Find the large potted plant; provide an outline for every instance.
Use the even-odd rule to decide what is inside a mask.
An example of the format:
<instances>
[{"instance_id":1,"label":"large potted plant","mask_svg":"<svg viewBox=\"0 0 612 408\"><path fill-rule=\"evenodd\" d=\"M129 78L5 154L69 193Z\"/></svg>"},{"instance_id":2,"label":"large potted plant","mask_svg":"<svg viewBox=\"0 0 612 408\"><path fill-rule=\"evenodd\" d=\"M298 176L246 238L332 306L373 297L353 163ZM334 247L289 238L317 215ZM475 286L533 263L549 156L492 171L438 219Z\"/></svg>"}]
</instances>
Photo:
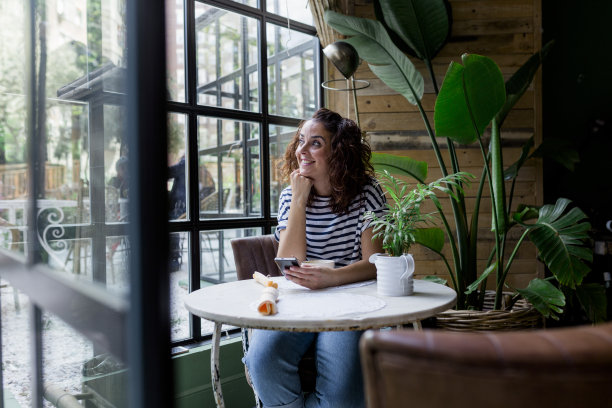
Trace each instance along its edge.
<instances>
[{"instance_id":1,"label":"large potted plant","mask_svg":"<svg viewBox=\"0 0 612 408\"><path fill-rule=\"evenodd\" d=\"M507 114L529 86L548 47L535 54L505 83L498 66L489 58L478 55L463 55L461 63L451 62L436 100L433 127L420 102L423 95L423 78L397 44L425 61L427 67L448 36L451 18L447 2L443 0L374 0L379 21L348 16L329 11L325 14L326 22L347 39L378 77L419 109L443 175L460 171L460 161L454 149L455 144L479 143L484 164L475 205L471 207L471 219L462 189L454 189L457 200L450 200L456 229L451 228L440 205L436 205L452 252L452 267L440 250L434 234L418 237L417 242L433 250L443 257L453 284L458 294L457 309L482 309L487 278L495 277L495 297L492 308L501 309L505 291L513 294L510 304L521 298L527 299L544 317L558 318L565 303L565 294L575 295L591 320L602 320L605 312L605 297L602 285L582 283L589 270L592 253L587 243L590 226L581 210L570 206L569 200L560 199L554 204L537 208L526 205L518 207L518 211L511 213L514 180L523 163L532 155L533 138L526 144L520 159L505 170L502 160L501 127ZM548 279L533 279L526 288L512 288L507 283L508 273L518 249L527 237L534 243L541 259L552 273ZM478 217L485 181L490 189L494 246L484 271L477 271ZM410 158L376 154L373 161L380 167L415 176L414 172L403 170L418 168ZM447 138L449 165L444 160L437 142L438 136ZM522 227L521 236L514 246L508 248L508 231ZM490 142L486 147L483 135L490 124L491 128ZM506 192L505 181L511 181L511 188ZM437 94L438 88L432 72L432 80Z\"/></svg>"}]
</instances>

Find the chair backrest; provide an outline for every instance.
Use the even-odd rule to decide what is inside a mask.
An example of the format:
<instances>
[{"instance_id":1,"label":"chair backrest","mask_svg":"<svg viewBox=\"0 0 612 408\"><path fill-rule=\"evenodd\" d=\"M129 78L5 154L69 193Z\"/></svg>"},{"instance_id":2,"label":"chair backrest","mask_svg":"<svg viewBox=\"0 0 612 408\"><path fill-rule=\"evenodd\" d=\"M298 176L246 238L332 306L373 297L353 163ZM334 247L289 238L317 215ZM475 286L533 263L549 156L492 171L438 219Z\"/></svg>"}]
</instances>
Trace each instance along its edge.
<instances>
[{"instance_id":1,"label":"chair backrest","mask_svg":"<svg viewBox=\"0 0 612 408\"><path fill-rule=\"evenodd\" d=\"M280 272L274 261L278 248L278 244L273 235L265 235L263 236L254 236L238 238L230 240L234 256L238 280L248 279L252 278L253 273L257 271L265 275L279 276Z\"/></svg>"},{"instance_id":2,"label":"chair backrest","mask_svg":"<svg viewBox=\"0 0 612 408\"><path fill-rule=\"evenodd\" d=\"M612 384L612 322L597 326L584 326L559 329L545 329L515 332L491 332L463 333L440 330L366 332L361 340L361 355L368 408L387 408L411 406L455 408L489 406L502 407L594 407L611 406L612 402L608 387Z\"/></svg>"},{"instance_id":3,"label":"chair backrest","mask_svg":"<svg viewBox=\"0 0 612 408\"><path fill-rule=\"evenodd\" d=\"M281 276L280 270L274 261L278 250L278 244L273 235L265 235L263 236L253 236L234 239L230 240L234 256L238 280L251 279L254 272L257 271L265 275L276 276ZM313 392L316 384L316 363L314 355L316 342L314 342L300 361L298 370L303 392Z\"/></svg>"}]
</instances>

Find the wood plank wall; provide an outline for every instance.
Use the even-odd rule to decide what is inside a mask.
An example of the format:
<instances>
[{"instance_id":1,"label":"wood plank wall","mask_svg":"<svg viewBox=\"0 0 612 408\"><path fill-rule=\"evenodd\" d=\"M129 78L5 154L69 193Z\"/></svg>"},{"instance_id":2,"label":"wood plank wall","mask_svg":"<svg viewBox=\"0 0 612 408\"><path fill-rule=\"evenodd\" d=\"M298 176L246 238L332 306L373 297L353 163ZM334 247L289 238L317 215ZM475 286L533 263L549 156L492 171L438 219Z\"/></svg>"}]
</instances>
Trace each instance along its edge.
<instances>
[{"instance_id":1,"label":"wood plank wall","mask_svg":"<svg viewBox=\"0 0 612 408\"><path fill-rule=\"evenodd\" d=\"M490 57L498 64L507 80L536 50L541 49L541 0L451 0L453 19L451 39L434 60L434 70L440 87L450 61L459 61L462 53L476 53ZM382 83L369 69L366 63L362 63L356 73L354 78L369 81L370 87L358 91L358 104L361 126L366 131L374 151L404 155L429 162L429 181L439 178L441 173L420 115L416 107ZM533 84L508 116L502 130L505 166L512 164L519 155L521 143L535 134L537 145L541 139L542 122L541 103L541 79L539 73ZM542 205L542 170L540 161L531 159L521 171L515 189L514 208L519 203ZM523 288L535 276L543 276L544 270L542 264L536 260L536 248L528 241L522 247L510 273L509 284ZM482 200L479 232L478 257L482 270L493 244L490 230L491 210L487 186L484 187L487 197ZM417 263L416 276L433 275L446 276L446 269L437 255L419 246L412 248ZM458 147L461 169L480 177L484 165L478 144ZM327 91L327 106L345 115L354 118L352 99L347 92ZM425 78L425 94L422 102L432 125L435 96L432 83L422 62L413 58L413 62ZM344 11L348 14L375 19L371 0L353 0ZM328 79L343 78L332 64L328 64ZM469 210L473 205L476 188L476 184L467 191ZM447 243L444 252L451 263L450 248ZM521 231L512 231L510 236L517 239ZM449 208L448 199L444 199L445 208ZM447 218L452 221L450 210ZM444 141L440 139L439 143L444 146Z\"/></svg>"}]
</instances>

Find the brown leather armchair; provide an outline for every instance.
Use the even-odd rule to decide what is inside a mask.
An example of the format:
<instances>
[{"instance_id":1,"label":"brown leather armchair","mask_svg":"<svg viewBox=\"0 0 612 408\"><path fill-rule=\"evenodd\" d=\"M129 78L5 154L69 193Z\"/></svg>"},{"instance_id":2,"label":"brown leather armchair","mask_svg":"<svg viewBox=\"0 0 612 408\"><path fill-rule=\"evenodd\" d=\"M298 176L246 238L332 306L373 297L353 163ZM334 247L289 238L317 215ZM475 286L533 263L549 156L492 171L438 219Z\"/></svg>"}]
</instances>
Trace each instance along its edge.
<instances>
[{"instance_id":1,"label":"brown leather armchair","mask_svg":"<svg viewBox=\"0 0 612 408\"><path fill-rule=\"evenodd\" d=\"M462 333L438 330L366 332L361 340L361 353L368 408L419 407L435 408L490 407L501 408L558 407L612 407L612 322L600 325L515 332L498 332Z\"/></svg>"}]
</instances>

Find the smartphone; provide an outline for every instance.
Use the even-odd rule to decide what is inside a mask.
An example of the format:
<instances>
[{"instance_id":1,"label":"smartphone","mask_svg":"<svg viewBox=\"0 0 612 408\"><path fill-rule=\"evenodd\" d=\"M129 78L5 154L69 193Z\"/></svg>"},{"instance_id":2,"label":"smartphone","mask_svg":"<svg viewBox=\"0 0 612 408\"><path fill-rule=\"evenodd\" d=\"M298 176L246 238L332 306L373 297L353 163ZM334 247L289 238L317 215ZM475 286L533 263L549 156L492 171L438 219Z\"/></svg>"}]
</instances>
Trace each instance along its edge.
<instances>
[{"instance_id":1,"label":"smartphone","mask_svg":"<svg viewBox=\"0 0 612 408\"><path fill-rule=\"evenodd\" d=\"M282 274L285 275L285 268L288 268L293 265L294 266L300 266L299 262L296 257L287 258L283 258L277 257L276 256L275 261L279 268Z\"/></svg>"}]
</instances>

